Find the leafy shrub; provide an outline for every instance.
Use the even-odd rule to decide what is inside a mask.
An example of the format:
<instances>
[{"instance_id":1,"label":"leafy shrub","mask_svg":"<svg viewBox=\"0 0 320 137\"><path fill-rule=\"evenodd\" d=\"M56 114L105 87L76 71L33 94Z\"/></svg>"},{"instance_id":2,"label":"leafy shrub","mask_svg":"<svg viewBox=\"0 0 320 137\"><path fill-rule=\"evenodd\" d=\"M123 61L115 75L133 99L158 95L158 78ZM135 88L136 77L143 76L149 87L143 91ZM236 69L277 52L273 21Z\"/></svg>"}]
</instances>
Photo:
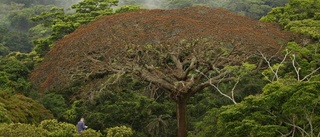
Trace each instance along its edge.
<instances>
[{"instance_id":1,"label":"leafy shrub","mask_svg":"<svg viewBox=\"0 0 320 137\"><path fill-rule=\"evenodd\" d=\"M10 118L8 117L8 113L7 109L4 108L5 105L2 103L0 103L0 123L11 123L12 122Z\"/></svg>"},{"instance_id":2,"label":"leafy shrub","mask_svg":"<svg viewBox=\"0 0 320 137\"><path fill-rule=\"evenodd\" d=\"M12 122L19 123L24 123L39 124L42 120L49 119L53 118L52 114L41 104L38 102L32 99L20 94L12 94L5 92L0 92L0 103L4 104L3 108L7 110L6 117L8 117Z\"/></svg>"},{"instance_id":3,"label":"leafy shrub","mask_svg":"<svg viewBox=\"0 0 320 137\"><path fill-rule=\"evenodd\" d=\"M78 133L73 136L77 137L102 137L102 133L101 133L98 131L96 131L92 129L87 129L82 132L80 133L82 134L78 134Z\"/></svg>"},{"instance_id":4,"label":"leafy shrub","mask_svg":"<svg viewBox=\"0 0 320 137\"><path fill-rule=\"evenodd\" d=\"M73 136L76 132L77 134L75 125L67 123L61 122L56 121L58 120L53 119L51 120L45 120L40 123L39 128L41 128L47 130L49 132L48 135L48 136L53 137L62 137L62 136L66 137Z\"/></svg>"},{"instance_id":5,"label":"leafy shrub","mask_svg":"<svg viewBox=\"0 0 320 137\"><path fill-rule=\"evenodd\" d=\"M48 136L48 132L46 130L39 127L37 127L33 125L27 124L16 123L13 123L9 124L0 124L0 136L7 137L42 137L46 137Z\"/></svg>"},{"instance_id":6,"label":"leafy shrub","mask_svg":"<svg viewBox=\"0 0 320 137\"><path fill-rule=\"evenodd\" d=\"M133 132L131 128L124 126L119 126L121 127L115 126L117 127L114 127L106 129L107 131L107 137L129 137L133 135Z\"/></svg>"},{"instance_id":7,"label":"leafy shrub","mask_svg":"<svg viewBox=\"0 0 320 137\"><path fill-rule=\"evenodd\" d=\"M65 100L62 95L53 93L48 93L50 94L45 94L43 98L39 100L41 101L40 102L48 109L53 113L54 117L58 119L62 117L62 116L66 110L67 106L65 103Z\"/></svg>"}]
</instances>

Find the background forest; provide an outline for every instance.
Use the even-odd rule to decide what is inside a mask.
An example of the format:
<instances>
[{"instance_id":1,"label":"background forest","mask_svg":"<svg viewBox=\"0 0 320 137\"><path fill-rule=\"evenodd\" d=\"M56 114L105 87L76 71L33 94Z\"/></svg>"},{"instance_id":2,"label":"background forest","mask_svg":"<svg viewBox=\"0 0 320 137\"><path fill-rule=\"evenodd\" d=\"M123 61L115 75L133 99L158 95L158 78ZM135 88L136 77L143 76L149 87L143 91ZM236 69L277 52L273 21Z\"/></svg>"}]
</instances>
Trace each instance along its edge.
<instances>
[{"instance_id":1,"label":"background forest","mask_svg":"<svg viewBox=\"0 0 320 137\"><path fill-rule=\"evenodd\" d=\"M265 22L279 23L282 30L288 31L299 34L295 39L284 44L283 51L280 51L281 56L273 57L267 57L261 54L261 61L262 67L247 63L243 63L239 71L238 78L205 88L190 98L187 103L187 122L188 136L206 137L237 136L241 137L246 136L320 136L320 130L320 70L320 0L173 0L32 0L0 0L0 122L0 136L133 136L137 137L144 136L178 136L177 127L176 105L164 89L147 81L143 81L131 75L109 75L103 78L97 83L91 83L91 87L98 87L102 83L108 83L95 92L85 92L89 87L83 84L82 74L74 75L75 81L62 88L43 89L35 82L43 76L35 77L33 72L39 63L43 62L46 54L54 47L53 43L73 32L80 26L85 25L102 16L108 16L136 10L155 9L177 9L196 6L220 7L244 16ZM75 125L81 117L85 117L89 129L80 135L77 134ZM55 79L61 83L68 83L62 79ZM52 73L49 69L43 72ZM236 69L232 66L227 69ZM102 77L98 75L94 77Z\"/></svg>"}]
</instances>

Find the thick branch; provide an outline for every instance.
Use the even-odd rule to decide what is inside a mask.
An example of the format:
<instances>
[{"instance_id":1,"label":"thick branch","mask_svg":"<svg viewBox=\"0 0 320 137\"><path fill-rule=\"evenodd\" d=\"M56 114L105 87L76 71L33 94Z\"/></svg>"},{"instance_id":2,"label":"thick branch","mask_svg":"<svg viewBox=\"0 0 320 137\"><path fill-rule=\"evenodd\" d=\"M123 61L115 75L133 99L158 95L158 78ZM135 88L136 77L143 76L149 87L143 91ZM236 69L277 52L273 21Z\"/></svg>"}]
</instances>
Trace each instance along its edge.
<instances>
[{"instance_id":1,"label":"thick branch","mask_svg":"<svg viewBox=\"0 0 320 137\"><path fill-rule=\"evenodd\" d=\"M185 70L183 74L183 78L186 78L191 70L195 70L193 69L197 68L196 61L197 63L197 59L194 55L189 63L189 61L184 61L183 64L190 63L189 67Z\"/></svg>"},{"instance_id":2,"label":"thick branch","mask_svg":"<svg viewBox=\"0 0 320 137\"><path fill-rule=\"evenodd\" d=\"M151 82L158 85L163 88L170 92L172 92L172 91L174 88L173 84L166 79L167 77L163 73L159 74L158 73L154 71L155 68L150 67L146 66L146 67L141 66L134 62L128 62L124 65L120 63L114 64L112 64L111 70L115 72L124 71L131 73L149 82ZM153 70L149 70L152 69L154 69Z\"/></svg>"},{"instance_id":3,"label":"thick branch","mask_svg":"<svg viewBox=\"0 0 320 137\"><path fill-rule=\"evenodd\" d=\"M183 71L183 65L179 59L174 55L171 55L172 61L175 63L176 67L179 71Z\"/></svg>"},{"instance_id":4,"label":"thick branch","mask_svg":"<svg viewBox=\"0 0 320 137\"><path fill-rule=\"evenodd\" d=\"M139 68L144 69L149 72L152 73L153 76L158 76L156 77L160 78L169 83L172 83L177 80L173 79L171 79L173 78L167 75L163 73L165 72L163 72L159 70L153 66L151 65L152 66L145 65L145 67L141 67Z\"/></svg>"},{"instance_id":5,"label":"thick branch","mask_svg":"<svg viewBox=\"0 0 320 137\"><path fill-rule=\"evenodd\" d=\"M140 72L141 75L139 76L146 80L153 83L158 84L162 87L170 92L173 92L171 91L175 88L174 87L171 83L169 83L165 80L157 75L155 75L151 73L145 69L137 66L135 66L136 70L139 72Z\"/></svg>"}]
</instances>

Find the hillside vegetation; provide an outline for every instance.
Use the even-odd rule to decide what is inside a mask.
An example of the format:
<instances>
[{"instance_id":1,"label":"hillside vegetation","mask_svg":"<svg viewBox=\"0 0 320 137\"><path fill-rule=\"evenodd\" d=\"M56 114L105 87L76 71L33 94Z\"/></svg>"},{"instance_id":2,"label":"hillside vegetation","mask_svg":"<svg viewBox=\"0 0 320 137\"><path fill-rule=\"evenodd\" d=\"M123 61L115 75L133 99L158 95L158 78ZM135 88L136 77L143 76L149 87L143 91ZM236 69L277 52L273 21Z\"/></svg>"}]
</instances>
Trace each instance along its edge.
<instances>
[{"instance_id":1,"label":"hillside vegetation","mask_svg":"<svg viewBox=\"0 0 320 137\"><path fill-rule=\"evenodd\" d=\"M136 137L149 136L163 137L170 136L212 137L231 136L239 137L248 136L316 136L320 134L319 116L320 74L319 33L320 2L316 0L236 0L120 0L56 0L50 1L26 0L0 0L0 95L0 136L84 136L97 137L132 136ZM86 119L85 124L90 128L78 135L75 125L82 116Z\"/></svg>"}]
</instances>

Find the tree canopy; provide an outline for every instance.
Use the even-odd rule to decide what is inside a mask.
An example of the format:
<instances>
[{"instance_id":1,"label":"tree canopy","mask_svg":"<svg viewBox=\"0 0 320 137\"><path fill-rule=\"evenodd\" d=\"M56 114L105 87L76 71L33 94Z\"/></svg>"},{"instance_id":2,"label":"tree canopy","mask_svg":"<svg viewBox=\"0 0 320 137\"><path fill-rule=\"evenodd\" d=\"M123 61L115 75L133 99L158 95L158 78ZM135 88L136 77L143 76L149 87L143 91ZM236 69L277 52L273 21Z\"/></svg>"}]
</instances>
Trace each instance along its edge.
<instances>
[{"instance_id":1,"label":"tree canopy","mask_svg":"<svg viewBox=\"0 0 320 137\"><path fill-rule=\"evenodd\" d=\"M241 67L242 62L246 61L258 65L260 52L268 56L274 56L278 51L282 49L282 45L293 38L291 33L283 32L274 24L268 24L261 22L220 9L213 9L205 7L190 8L174 10L144 10L103 17L86 26L82 27L56 43L53 49L45 56L45 60L32 72L31 79L41 91L62 90L71 87L75 84L85 84L105 77L115 72L120 75L123 73L128 73L142 80L150 82L169 92L170 98L178 104L177 119L180 136L186 136L186 106L188 99L196 93L213 84L218 84L225 81L231 81L235 79L243 73L249 72L253 67L245 64ZM96 87L92 87L89 92L95 92Z\"/></svg>"},{"instance_id":2,"label":"tree canopy","mask_svg":"<svg viewBox=\"0 0 320 137\"><path fill-rule=\"evenodd\" d=\"M285 29L300 33L310 37L314 39L320 39L320 25L319 27L320 21L320 2L317 0L290 0L290 2L285 5L285 6L272 9L267 15L261 18L262 21L271 22L277 22L284 26Z\"/></svg>"},{"instance_id":3,"label":"tree canopy","mask_svg":"<svg viewBox=\"0 0 320 137\"><path fill-rule=\"evenodd\" d=\"M128 45L171 45L175 47L174 45L191 43L191 39L197 41L197 38L202 44L207 38L211 44L226 46L226 50L230 50L234 47L238 48L239 52L248 55L252 53L259 54L259 49L266 54L271 55L280 49L282 45L293 38L290 33L281 32L276 24L266 24L252 19L237 15L221 9L213 9L202 7L197 7L181 10L157 10L130 12L122 14L109 16L100 19L89 25L80 28L75 32L69 35L65 38L55 43L55 47L47 56L44 63L38 66L31 76L32 81L43 90L50 90L54 88L63 88L65 84L71 84L67 81L79 80L83 82L90 79L94 79L99 75L103 76L108 73L107 64L103 63L105 59L105 52L111 47L124 43ZM69 56L61 61L62 56ZM226 20L231 20L228 22L223 22ZM60 80L53 82L54 79ZM237 59L242 60L239 56ZM76 66L84 66L80 68ZM56 67L51 67L52 64ZM215 14L208 14L212 12ZM189 31L194 33L188 33Z\"/></svg>"}]
</instances>

